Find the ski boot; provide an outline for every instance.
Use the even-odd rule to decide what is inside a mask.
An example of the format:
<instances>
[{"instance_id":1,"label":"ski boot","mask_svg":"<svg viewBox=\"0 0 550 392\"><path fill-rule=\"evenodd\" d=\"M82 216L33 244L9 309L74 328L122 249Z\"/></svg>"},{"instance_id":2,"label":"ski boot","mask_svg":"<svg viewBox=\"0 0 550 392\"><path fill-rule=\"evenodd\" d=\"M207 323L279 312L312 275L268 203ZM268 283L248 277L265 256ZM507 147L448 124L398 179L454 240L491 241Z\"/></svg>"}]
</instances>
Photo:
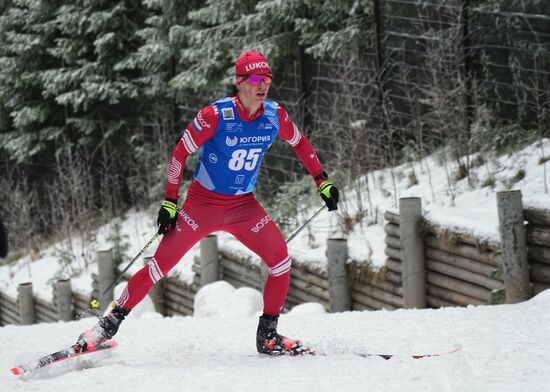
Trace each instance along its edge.
<instances>
[{"instance_id":1,"label":"ski boot","mask_svg":"<svg viewBox=\"0 0 550 392\"><path fill-rule=\"evenodd\" d=\"M256 342L257 350L259 353L277 356L280 355L288 355L293 356L302 355L311 351L308 348L303 346L299 341L290 339L277 333L278 316L273 316L264 314L260 317L257 331Z\"/></svg>"},{"instance_id":2,"label":"ski boot","mask_svg":"<svg viewBox=\"0 0 550 392\"><path fill-rule=\"evenodd\" d=\"M98 346L110 339L116 334L121 323L129 313L131 311L120 306L115 302L113 302L111 311L105 316L99 320L97 324L90 329L82 333L79 337L76 344L81 347L81 351L92 351Z\"/></svg>"}]
</instances>

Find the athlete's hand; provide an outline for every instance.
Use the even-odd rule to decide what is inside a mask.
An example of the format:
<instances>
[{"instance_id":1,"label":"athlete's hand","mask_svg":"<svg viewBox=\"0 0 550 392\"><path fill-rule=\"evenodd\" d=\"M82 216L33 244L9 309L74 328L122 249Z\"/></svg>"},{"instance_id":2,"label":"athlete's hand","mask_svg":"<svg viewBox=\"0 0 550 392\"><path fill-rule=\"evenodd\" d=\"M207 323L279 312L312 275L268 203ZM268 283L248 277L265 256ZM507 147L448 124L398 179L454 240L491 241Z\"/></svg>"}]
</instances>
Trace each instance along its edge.
<instances>
[{"instance_id":1,"label":"athlete's hand","mask_svg":"<svg viewBox=\"0 0 550 392\"><path fill-rule=\"evenodd\" d=\"M318 188L318 191L327 206L329 211L337 210L338 208L337 204L339 200L339 191L330 181L326 180L322 182Z\"/></svg>"},{"instance_id":2,"label":"athlete's hand","mask_svg":"<svg viewBox=\"0 0 550 392\"><path fill-rule=\"evenodd\" d=\"M159 211L157 220L158 230L158 234L166 234L169 225L174 229L176 228L177 214L177 200L167 198L161 203L161 207Z\"/></svg>"}]
</instances>

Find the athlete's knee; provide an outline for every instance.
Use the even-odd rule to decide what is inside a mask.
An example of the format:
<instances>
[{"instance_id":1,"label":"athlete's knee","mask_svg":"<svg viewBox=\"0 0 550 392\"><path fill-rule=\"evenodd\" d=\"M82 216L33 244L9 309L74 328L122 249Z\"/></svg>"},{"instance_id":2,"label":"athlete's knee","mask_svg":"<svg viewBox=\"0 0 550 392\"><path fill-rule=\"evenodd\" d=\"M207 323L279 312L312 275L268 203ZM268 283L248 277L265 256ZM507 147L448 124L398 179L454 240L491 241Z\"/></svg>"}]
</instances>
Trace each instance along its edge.
<instances>
[{"instance_id":1,"label":"athlete's knee","mask_svg":"<svg viewBox=\"0 0 550 392\"><path fill-rule=\"evenodd\" d=\"M274 265L270 267L269 268L269 275L275 277L282 276L290 273L292 262L290 256L286 256L286 257Z\"/></svg>"}]
</instances>

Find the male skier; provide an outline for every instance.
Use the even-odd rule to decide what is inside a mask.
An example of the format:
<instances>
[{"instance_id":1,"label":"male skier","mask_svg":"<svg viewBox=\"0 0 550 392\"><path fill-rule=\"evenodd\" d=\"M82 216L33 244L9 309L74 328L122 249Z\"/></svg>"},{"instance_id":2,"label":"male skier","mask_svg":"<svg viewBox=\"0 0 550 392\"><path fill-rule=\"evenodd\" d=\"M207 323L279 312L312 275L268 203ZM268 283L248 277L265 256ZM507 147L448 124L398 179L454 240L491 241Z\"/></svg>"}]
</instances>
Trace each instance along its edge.
<instances>
[{"instance_id":1,"label":"male skier","mask_svg":"<svg viewBox=\"0 0 550 392\"><path fill-rule=\"evenodd\" d=\"M272 77L270 66L264 56L256 51L246 51L239 56L235 65L237 95L219 100L200 110L194 119L186 128L173 153L169 167L166 191L158 216L159 234L164 234L153 259L132 277L118 300L114 301L112 310L91 329L81 335L77 343L85 350L90 350L114 336L125 317L146 295L152 286L170 271L197 241L215 231L228 231L263 259L270 269L264 290L264 309L258 325L256 340L258 352L273 355L299 355L305 350L299 341L286 338L277 332L278 317L285 302L289 285L291 262L285 241L280 231L253 195L258 172L264 155L278 136L289 143L315 182L321 196L330 211L337 210L338 190L329 181L311 144L290 119L286 110L275 102L266 99ZM186 158L198 149L199 159L183 205L178 213L177 209L178 193Z\"/></svg>"}]
</instances>

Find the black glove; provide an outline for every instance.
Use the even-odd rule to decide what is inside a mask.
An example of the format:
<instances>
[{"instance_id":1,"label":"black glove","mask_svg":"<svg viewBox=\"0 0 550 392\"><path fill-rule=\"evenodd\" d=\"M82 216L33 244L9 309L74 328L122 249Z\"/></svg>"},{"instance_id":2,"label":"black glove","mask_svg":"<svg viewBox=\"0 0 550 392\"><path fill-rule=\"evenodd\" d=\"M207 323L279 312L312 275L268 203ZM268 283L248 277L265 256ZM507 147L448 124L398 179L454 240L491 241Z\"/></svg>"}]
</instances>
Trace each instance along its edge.
<instances>
[{"instance_id":1,"label":"black glove","mask_svg":"<svg viewBox=\"0 0 550 392\"><path fill-rule=\"evenodd\" d=\"M169 225L174 229L176 228L177 214L177 199L167 199L162 202L161 207L158 214L157 223L159 227L158 234L166 234Z\"/></svg>"},{"instance_id":2,"label":"black glove","mask_svg":"<svg viewBox=\"0 0 550 392\"><path fill-rule=\"evenodd\" d=\"M327 206L329 211L333 211L338 209L337 204L339 200L339 192L337 188L333 184L327 180L323 181L318 188L318 191Z\"/></svg>"}]
</instances>

